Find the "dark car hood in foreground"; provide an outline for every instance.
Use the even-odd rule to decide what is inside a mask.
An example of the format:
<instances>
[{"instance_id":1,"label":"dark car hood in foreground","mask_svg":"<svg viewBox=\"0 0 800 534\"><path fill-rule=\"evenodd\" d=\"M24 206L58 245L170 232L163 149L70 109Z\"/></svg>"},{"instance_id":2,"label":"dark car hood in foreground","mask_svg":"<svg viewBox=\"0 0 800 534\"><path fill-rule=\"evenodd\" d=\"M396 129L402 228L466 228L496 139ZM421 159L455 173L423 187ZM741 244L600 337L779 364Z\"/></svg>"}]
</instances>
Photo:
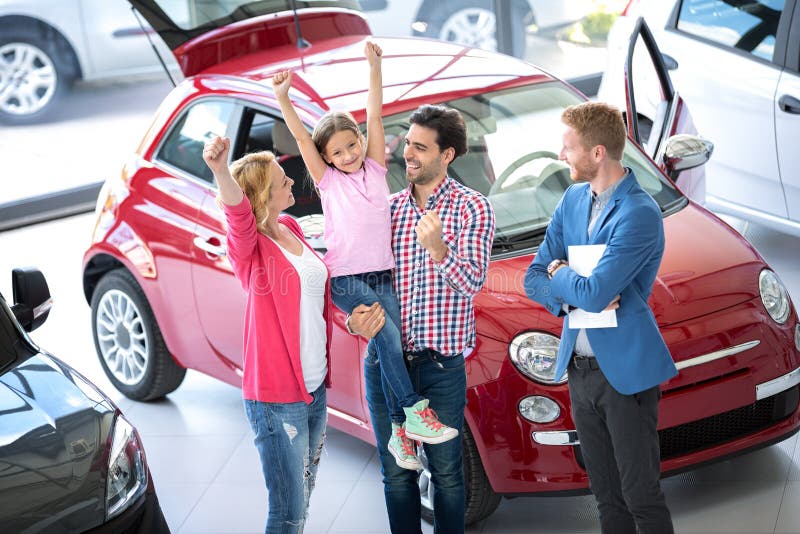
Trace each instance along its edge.
<instances>
[{"instance_id":1,"label":"dark car hood in foreground","mask_svg":"<svg viewBox=\"0 0 800 534\"><path fill-rule=\"evenodd\" d=\"M758 281L759 273L766 265L754 248L747 241L719 219L690 203L683 209L665 218L666 247L662 262L648 302L653 310L659 326L663 327L716 312L751 300L759 296ZM479 333L501 341L507 341L519 332L529 330L541 330L561 333L561 320L540 308L539 312L532 310L535 305L526 297L523 286L524 275L532 259L530 255L492 262L484 290L476 299Z\"/></svg>"},{"instance_id":2,"label":"dark car hood in foreground","mask_svg":"<svg viewBox=\"0 0 800 534\"><path fill-rule=\"evenodd\" d=\"M4 372L0 378L0 504L0 532L19 532L27 529L52 533L81 531L101 524L105 518L105 475L109 434L113 423L115 407L110 400L71 368L54 358L44 354L39 354Z\"/></svg>"}]
</instances>

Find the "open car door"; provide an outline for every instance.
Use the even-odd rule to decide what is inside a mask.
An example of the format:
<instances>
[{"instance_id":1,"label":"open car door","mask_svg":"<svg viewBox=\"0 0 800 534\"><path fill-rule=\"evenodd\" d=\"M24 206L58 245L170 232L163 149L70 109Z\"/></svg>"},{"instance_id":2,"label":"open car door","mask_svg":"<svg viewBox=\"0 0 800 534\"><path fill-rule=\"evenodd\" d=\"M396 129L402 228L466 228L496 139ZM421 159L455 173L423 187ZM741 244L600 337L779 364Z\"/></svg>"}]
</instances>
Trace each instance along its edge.
<instances>
[{"instance_id":1,"label":"open car door","mask_svg":"<svg viewBox=\"0 0 800 534\"><path fill-rule=\"evenodd\" d=\"M703 164L711 155L713 144L699 138L685 102L674 89L668 71L668 63L671 59L661 54L650 30L643 18L638 18L630 39L624 75L626 102L626 117L628 133L689 198L701 204L705 203L705 176Z\"/></svg>"},{"instance_id":2,"label":"open car door","mask_svg":"<svg viewBox=\"0 0 800 534\"><path fill-rule=\"evenodd\" d=\"M161 37L174 54L185 77L214 69L227 61L288 45L295 45L303 51L319 41L349 35L362 36L371 34L357 0L240 0L128 0Z\"/></svg>"}]
</instances>

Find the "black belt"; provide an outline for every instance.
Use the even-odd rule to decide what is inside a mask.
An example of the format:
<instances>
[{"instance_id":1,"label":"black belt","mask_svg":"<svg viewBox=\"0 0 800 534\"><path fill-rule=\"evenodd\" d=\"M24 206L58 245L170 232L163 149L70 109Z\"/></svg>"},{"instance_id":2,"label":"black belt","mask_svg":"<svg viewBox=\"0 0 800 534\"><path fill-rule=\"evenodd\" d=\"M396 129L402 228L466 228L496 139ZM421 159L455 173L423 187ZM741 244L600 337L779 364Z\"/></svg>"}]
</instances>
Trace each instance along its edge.
<instances>
[{"instance_id":1,"label":"black belt","mask_svg":"<svg viewBox=\"0 0 800 534\"><path fill-rule=\"evenodd\" d=\"M575 368L581 370L599 370L600 367L595 357L590 357L574 354L571 360L571 366Z\"/></svg>"}]
</instances>

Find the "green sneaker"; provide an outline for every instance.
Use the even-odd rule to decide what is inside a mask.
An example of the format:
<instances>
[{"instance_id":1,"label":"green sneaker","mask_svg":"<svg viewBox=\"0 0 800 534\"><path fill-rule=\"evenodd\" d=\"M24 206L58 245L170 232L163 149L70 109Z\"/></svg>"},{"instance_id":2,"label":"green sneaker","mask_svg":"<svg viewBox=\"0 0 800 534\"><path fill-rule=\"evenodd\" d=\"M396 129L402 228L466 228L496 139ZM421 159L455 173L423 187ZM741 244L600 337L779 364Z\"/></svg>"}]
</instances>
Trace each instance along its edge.
<instances>
[{"instance_id":1,"label":"green sneaker","mask_svg":"<svg viewBox=\"0 0 800 534\"><path fill-rule=\"evenodd\" d=\"M416 470L423 468L415 453L414 443L407 438L403 427L395 423L392 423L392 434L387 447L389 451L395 458L397 465L405 469Z\"/></svg>"},{"instance_id":2,"label":"green sneaker","mask_svg":"<svg viewBox=\"0 0 800 534\"><path fill-rule=\"evenodd\" d=\"M406 416L405 429L405 434L408 438L430 444L437 444L442 443L454 438L458 435L458 431L441 423L433 410L428 407L429 399L422 399L411 407L403 408Z\"/></svg>"}]
</instances>

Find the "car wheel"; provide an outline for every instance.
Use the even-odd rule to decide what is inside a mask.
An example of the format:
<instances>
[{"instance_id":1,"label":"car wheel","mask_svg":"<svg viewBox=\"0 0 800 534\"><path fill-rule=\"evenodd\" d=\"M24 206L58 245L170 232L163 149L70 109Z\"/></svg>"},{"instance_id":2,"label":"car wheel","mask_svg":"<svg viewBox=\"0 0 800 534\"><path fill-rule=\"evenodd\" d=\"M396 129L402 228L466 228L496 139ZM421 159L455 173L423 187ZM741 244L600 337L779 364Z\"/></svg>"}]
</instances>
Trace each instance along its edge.
<instances>
[{"instance_id":1,"label":"car wheel","mask_svg":"<svg viewBox=\"0 0 800 534\"><path fill-rule=\"evenodd\" d=\"M70 51L60 52L55 42L50 42L34 34L27 32L8 32L0 38L0 121L10 124L27 124L39 121L56 108L59 101L68 91L74 79L74 68L69 62Z\"/></svg>"},{"instance_id":2,"label":"car wheel","mask_svg":"<svg viewBox=\"0 0 800 534\"><path fill-rule=\"evenodd\" d=\"M473 437L468 427L465 426L462 439L462 454L466 496L465 525L469 526L491 515L498 507L501 497L493 491L484 469ZM419 455L423 467L418 480L420 492L422 518L429 523L433 523L434 495L435 490L427 464L424 449L420 448Z\"/></svg>"},{"instance_id":3,"label":"car wheel","mask_svg":"<svg viewBox=\"0 0 800 534\"><path fill-rule=\"evenodd\" d=\"M498 51L498 41L496 37L496 18L493 8L493 0L449 0L432 4L428 16L428 25L423 35L487 50ZM515 4L514 11L512 15L512 46L511 55L518 57L523 57L525 52L526 32L526 22L531 17Z\"/></svg>"},{"instance_id":4,"label":"car wheel","mask_svg":"<svg viewBox=\"0 0 800 534\"><path fill-rule=\"evenodd\" d=\"M104 371L115 387L126 396L135 400L146 401L160 398L175 390L183 380L187 370L176 363L168 351L151 309L143 291L133 276L126 269L116 269L105 275L97 285L91 300L93 336L97 353Z\"/></svg>"}]
</instances>

